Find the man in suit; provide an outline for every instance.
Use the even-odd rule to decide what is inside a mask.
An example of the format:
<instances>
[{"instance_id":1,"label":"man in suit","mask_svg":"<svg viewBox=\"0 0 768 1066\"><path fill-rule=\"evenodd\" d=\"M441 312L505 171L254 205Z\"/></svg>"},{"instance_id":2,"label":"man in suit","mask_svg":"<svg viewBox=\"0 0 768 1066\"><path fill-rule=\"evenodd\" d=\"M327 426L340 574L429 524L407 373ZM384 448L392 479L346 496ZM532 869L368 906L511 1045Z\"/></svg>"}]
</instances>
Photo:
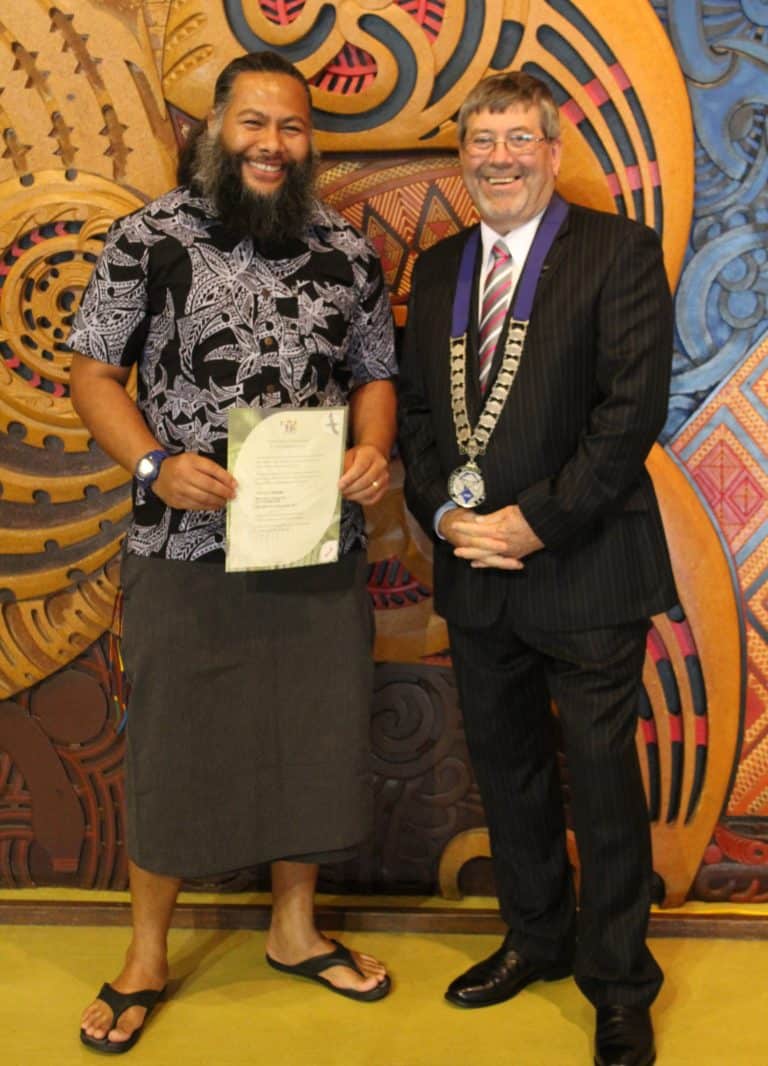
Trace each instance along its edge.
<instances>
[{"instance_id":1,"label":"man in suit","mask_svg":"<svg viewBox=\"0 0 768 1066\"><path fill-rule=\"evenodd\" d=\"M488 818L501 911L509 928L501 948L453 981L445 997L466 1008L507 1001L532 981L560 979L573 972L580 988L597 1009L595 1061L600 1066L647 1066L656 1059L649 1009L663 978L645 942L652 884L649 823L635 743L637 703L649 616L675 604L676 594L658 508L644 461L665 420L672 347L672 311L659 241L654 231L621 217L568 204L554 192L562 152L557 108L546 84L516 72L489 77L472 91L458 115L462 175L482 221L422 255L415 268L401 371L400 441L408 506L434 541L435 607L446 618L467 739ZM568 769L571 812L581 858L578 912L567 857L551 700L557 705Z\"/></svg>"}]
</instances>

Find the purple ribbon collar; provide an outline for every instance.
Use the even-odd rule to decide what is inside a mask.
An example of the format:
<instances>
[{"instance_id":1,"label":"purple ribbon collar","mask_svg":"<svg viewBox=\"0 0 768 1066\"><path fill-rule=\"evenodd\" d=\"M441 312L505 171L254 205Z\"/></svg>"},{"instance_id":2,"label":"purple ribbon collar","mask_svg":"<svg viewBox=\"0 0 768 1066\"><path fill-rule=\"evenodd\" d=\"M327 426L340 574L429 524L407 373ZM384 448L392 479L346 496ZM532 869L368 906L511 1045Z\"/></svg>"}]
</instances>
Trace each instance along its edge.
<instances>
[{"instance_id":1,"label":"purple ribbon collar","mask_svg":"<svg viewBox=\"0 0 768 1066\"><path fill-rule=\"evenodd\" d=\"M554 241L556 235L568 213L568 205L556 192L552 197L541 220L529 252L515 293L512 316L516 321L525 322L529 320L544 261ZM480 242L480 230L478 225L465 244L460 263L458 280L453 303L451 336L455 338L467 333L476 255Z\"/></svg>"}]
</instances>

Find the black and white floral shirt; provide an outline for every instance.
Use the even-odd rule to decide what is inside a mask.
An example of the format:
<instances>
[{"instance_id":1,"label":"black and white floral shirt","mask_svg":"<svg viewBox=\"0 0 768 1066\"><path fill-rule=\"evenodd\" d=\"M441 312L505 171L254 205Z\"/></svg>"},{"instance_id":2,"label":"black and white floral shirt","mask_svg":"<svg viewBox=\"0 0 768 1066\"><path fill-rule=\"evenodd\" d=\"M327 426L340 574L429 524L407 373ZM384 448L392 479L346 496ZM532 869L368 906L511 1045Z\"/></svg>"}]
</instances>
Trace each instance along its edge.
<instances>
[{"instance_id":1,"label":"black and white floral shirt","mask_svg":"<svg viewBox=\"0 0 768 1066\"><path fill-rule=\"evenodd\" d=\"M368 382L391 378L396 371L391 310L379 262L369 243L338 213L317 201L303 240L277 250L257 249L249 236L242 240L223 228L208 200L181 186L114 224L110 229L66 343L71 350L116 366L138 365L138 405L155 437L171 453L193 450L226 466L227 412L231 407L333 406L346 404L351 390ZM183 560L221 561L224 557L225 511L186 511L168 508L154 495L137 493L126 548L135 554ZM340 552L364 546L364 521L360 506L343 501Z\"/></svg>"}]
</instances>

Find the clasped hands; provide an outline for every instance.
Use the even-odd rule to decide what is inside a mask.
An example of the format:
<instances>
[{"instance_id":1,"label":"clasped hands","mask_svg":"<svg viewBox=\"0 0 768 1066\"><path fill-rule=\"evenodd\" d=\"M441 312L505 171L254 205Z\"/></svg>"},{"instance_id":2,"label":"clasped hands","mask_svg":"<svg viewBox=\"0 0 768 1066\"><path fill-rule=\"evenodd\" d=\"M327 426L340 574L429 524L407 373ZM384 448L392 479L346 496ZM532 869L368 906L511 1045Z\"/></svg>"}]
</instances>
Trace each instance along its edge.
<instances>
[{"instance_id":1,"label":"clasped hands","mask_svg":"<svg viewBox=\"0 0 768 1066\"><path fill-rule=\"evenodd\" d=\"M168 507L187 510L218 510L224 508L229 500L234 499L237 489L237 481L228 471L212 460L192 452L185 452L165 459L161 465L159 474L151 489ZM339 482L339 489L346 499L370 506L379 501L385 493L390 479L388 459L373 445L361 444L346 450L343 475Z\"/></svg>"},{"instance_id":2,"label":"clasped hands","mask_svg":"<svg viewBox=\"0 0 768 1066\"><path fill-rule=\"evenodd\" d=\"M472 510L458 508L449 510L440 518L439 534L454 546L454 554L458 557L468 560L473 568L495 568L507 570L519 570L524 568L523 558L545 546L530 526L517 505L510 505L493 512L481 515Z\"/></svg>"}]
</instances>

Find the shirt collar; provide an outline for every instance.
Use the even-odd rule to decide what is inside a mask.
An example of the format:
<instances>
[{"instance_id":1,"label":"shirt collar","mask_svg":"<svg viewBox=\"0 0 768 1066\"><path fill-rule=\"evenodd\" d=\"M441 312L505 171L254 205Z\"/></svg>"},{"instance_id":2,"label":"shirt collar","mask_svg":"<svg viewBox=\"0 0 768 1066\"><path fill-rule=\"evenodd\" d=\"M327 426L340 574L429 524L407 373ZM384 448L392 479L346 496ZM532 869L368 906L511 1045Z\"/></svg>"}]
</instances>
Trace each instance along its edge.
<instances>
[{"instance_id":1,"label":"shirt collar","mask_svg":"<svg viewBox=\"0 0 768 1066\"><path fill-rule=\"evenodd\" d=\"M516 271L519 273L526 259L546 208L525 223L503 236L499 234L482 220L480 224L483 260L484 267L488 263L493 245L500 240L506 245L514 261Z\"/></svg>"}]
</instances>

